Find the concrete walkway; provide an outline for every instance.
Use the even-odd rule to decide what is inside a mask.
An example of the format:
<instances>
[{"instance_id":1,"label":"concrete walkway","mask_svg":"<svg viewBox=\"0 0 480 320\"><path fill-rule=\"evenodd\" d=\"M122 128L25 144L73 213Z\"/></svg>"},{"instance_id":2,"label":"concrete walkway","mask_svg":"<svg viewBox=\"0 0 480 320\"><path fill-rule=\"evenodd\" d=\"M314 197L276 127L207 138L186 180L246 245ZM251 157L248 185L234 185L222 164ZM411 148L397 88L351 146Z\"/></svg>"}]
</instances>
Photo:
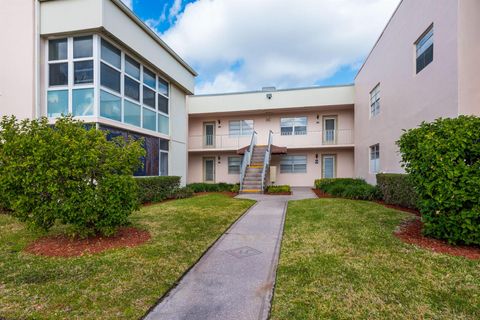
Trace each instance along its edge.
<instances>
[{"instance_id":1,"label":"concrete walkway","mask_svg":"<svg viewBox=\"0 0 480 320\"><path fill-rule=\"evenodd\" d=\"M262 320L268 317L278 259L287 202L291 200L314 198L315 196L309 188L294 188L292 196L242 195L237 197L252 199L258 202L226 232L185 276L175 288L147 315L145 319L197 319Z\"/></svg>"}]
</instances>

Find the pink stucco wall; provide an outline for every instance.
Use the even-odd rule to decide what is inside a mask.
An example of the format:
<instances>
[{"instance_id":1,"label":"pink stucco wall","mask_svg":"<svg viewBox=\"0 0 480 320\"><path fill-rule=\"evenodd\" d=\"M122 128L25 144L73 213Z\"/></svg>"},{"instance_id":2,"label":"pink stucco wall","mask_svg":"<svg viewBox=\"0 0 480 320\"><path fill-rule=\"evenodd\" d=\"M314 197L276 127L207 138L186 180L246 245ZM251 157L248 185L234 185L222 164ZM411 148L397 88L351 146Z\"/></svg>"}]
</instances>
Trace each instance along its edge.
<instances>
[{"instance_id":1,"label":"pink stucco wall","mask_svg":"<svg viewBox=\"0 0 480 320\"><path fill-rule=\"evenodd\" d=\"M404 0L393 17L379 41L356 78L355 89L355 175L365 178L371 183L375 183L375 176L369 173L369 146L380 143L380 167L382 172L403 172L400 163L400 155L395 142L402 133L402 129L414 128L422 121L431 121L439 117L454 117L458 115L458 73L457 28L458 2L450 0ZM417 75L415 71L415 43L424 32L433 22L434 26L434 61ZM380 114L370 120L369 92L380 82Z\"/></svg>"},{"instance_id":2,"label":"pink stucco wall","mask_svg":"<svg viewBox=\"0 0 480 320\"><path fill-rule=\"evenodd\" d=\"M34 5L35 1L29 0L17 0L6 3L2 3L0 14L0 39L2 40L0 66L0 116L9 115L14 115L22 119L34 116L35 80L34 72L35 68L34 54L35 42L35 14Z\"/></svg>"}]
</instances>

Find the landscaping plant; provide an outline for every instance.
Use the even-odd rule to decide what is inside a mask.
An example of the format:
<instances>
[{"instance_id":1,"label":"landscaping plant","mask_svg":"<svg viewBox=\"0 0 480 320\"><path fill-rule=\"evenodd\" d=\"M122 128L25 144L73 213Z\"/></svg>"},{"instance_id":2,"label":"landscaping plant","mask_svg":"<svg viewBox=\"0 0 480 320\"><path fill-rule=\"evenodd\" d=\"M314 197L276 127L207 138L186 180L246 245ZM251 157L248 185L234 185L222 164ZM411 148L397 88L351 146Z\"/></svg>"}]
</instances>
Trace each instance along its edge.
<instances>
[{"instance_id":1,"label":"landscaping plant","mask_svg":"<svg viewBox=\"0 0 480 320\"><path fill-rule=\"evenodd\" d=\"M147 203L160 202L164 200L169 198L173 198L175 194L179 190L180 186L180 182L181 178L178 176L153 176L149 177L135 177L138 187L138 195L140 203Z\"/></svg>"},{"instance_id":2,"label":"landscaping plant","mask_svg":"<svg viewBox=\"0 0 480 320\"><path fill-rule=\"evenodd\" d=\"M417 200L418 198L412 182L409 175L403 174L394 174L380 173L376 175L377 183L385 203L414 209L417 208Z\"/></svg>"},{"instance_id":3,"label":"landscaping plant","mask_svg":"<svg viewBox=\"0 0 480 320\"><path fill-rule=\"evenodd\" d=\"M142 141L126 140L120 137L107 141L106 132L94 128L86 129L84 123L68 117L58 118L54 126L48 123L48 119L18 121L15 117L3 117L0 123L0 192L4 205L13 210L13 215L33 226L48 230L57 222L68 226L71 233L75 235L86 236L94 234L112 235L118 226L126 224L128 216L138 207L137 186L131 174L141 165L140 159L145 153L141 145Z\"/></svg>"},{"instance_id":4,"label":"landscaping plant","mask_svg":"<svg viewBox=\"0 0 480 320\"><path fill-rule=\"evenodd\" d=\"M192 189L195 193L204 192L231 192L231 190L233 190L235 185L231 184L223 183L193 183L186 186Z\"/></svg>"},{"instance_id":5,"label":"landscaping plant","mask_svg":"<svg viewBox=\"0 0 480 320\"><path fill-rule=\"evenodd\" d=\"M273 185L267 187L267 193L291 193L291 187L288 185Z\"/></svg>"},{"instance_id":6,"label":"landscaping plant","mask_svg":"<svg viewBox=\"0 0 480 320\"><path fill-rule=\"evenodd\" d=\"M431 123L424 122L417 128L408 130L403 134L398 142L402 156L402 160L406 171L411 177L419 198L418 204L424 224L424 234L441 239L446 239L451 243L480 244L480 118L472 116L461 116L454 119L439 119Z\"/></svg>"},{"instance_id":7,"label":"landscaping plant","mask_svg":"<svg viewBox=\"0 0 480 320\"><path fill-rule=\"evenodd\" d=\"M315 188L324 192L330 195L340 197L359 200L375 200L380 197L378 188L369 184L363 179L343 178L326 178L322 179L315 180Z\"/></svg>"}]
</instances>

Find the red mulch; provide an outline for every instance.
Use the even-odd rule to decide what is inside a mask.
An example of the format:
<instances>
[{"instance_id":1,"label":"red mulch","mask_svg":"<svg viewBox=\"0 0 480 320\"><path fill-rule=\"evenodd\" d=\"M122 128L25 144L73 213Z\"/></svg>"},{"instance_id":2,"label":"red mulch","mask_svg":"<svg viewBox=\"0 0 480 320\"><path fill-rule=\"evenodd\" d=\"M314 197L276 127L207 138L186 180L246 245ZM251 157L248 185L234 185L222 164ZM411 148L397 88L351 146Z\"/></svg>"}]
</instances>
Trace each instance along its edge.
<instances>
[{"instance_id":1,"label":"red mulch","mask_svg":"<svg viewBox=\"0 0 480 320\"><path fill-rule=\"evenodd\" d=\"M480 259L480 247L466 246L457 246L451 245L444 241L436 239L428 238L422 235L423 224L419 219L415 219L406 222L400 226L399 230L394 233L398 238L407 243L418 245L418 246L429 249L435 252L444 253L456 256L461 256L473 260Z\"/></svg>"},{"instance_id":2,"label":"red mulch","mask_svg":"<svg viewBox=\"0 0 480 320\"><path fill-rule=\"evenodd\" d=\"M134 247L144 243L150 239L151 237L148 231L138 229L131 227L125 227L119 229L115 235L111 237L107 237L97 236L85 239L72 239L65 236L49 236L38 239L29 245L25 250L25 251L36 255L58 257L68 257L81 256L85 254L90 254L102 252L109 249L128 247Z\"/></svg>"},{"instance_id":3,"label":"red mulch","mask_svg":"<svg viewBox=\"0 0 480 320\"><path fill-rule=\"evenodd\" d=\"M233 197L232 198L238 195L238 193L225 191L223 192L199 192L194 194L194 196L200 196L212 194L222 194L229 197Z\"/></svg>"},{"instance_id":4,"label":"red mulch","mask_svg":"<svg viewBox=\"0 0 480 320\"><path fill-rule=\"evenodd\" d=\"M314 188L312 188L312 190L316 195L319 198L337 198L333 196L326 193L321 190Z\"/></svg>"},{"instance_id":5,"label":"red mulch","mask_svg":"<svg viewBox=\"0 0 480 320\"><path fill-rule=\"evenodd\" d=\"M420 212L418 210L404 207L396 205L391 204L387 204L383 201L375 201L375 202L388 208L406 212L413 214L419 217L421 216Z\"/></svg>"}]
</instances>

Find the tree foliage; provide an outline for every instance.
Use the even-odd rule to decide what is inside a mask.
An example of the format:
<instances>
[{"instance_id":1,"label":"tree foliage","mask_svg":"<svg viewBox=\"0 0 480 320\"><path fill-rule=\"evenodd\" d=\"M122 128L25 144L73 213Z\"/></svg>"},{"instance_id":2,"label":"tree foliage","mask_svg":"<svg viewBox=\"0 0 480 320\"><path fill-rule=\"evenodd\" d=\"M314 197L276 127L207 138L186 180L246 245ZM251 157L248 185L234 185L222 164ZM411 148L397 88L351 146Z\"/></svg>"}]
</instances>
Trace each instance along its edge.
<instances>
[{"instance_id":1,"label":"tree foliage","mask_svg":"<svg viewBox=\"0 0 480 320\"><path fill-rule=\"evenodd\" d=\"M138 207L137 186L131 174L141 165L140 159L145 152L141 145L142 141L125 140L122 136L108 141L105 132L68 117L58 118L54 126L48 123L48 119L18 121L15 117L3 117L0 123L0 202L12 210L20 220L28 222L32 225L47 230L57 223L68 225L74 234L83 236L100 233L104 235L112 235L118 226L126 224L129 215Z\"/></svg>"},{"instance_id":2,"label":"tree foliage","mask_svg":"<svg viewBox=\"0 0 480 320\"><path fill-rule=\"evenodd\" d=\"M406 131L398 142L402 155L405 170L410 174L419 198L418 204L424 223L424 234L446 240L452 243L480 244L480 118L471 116L461 116L454 119L439 119L431 123L423 123L417 128Z\"/></svg>"}]
</instances>

